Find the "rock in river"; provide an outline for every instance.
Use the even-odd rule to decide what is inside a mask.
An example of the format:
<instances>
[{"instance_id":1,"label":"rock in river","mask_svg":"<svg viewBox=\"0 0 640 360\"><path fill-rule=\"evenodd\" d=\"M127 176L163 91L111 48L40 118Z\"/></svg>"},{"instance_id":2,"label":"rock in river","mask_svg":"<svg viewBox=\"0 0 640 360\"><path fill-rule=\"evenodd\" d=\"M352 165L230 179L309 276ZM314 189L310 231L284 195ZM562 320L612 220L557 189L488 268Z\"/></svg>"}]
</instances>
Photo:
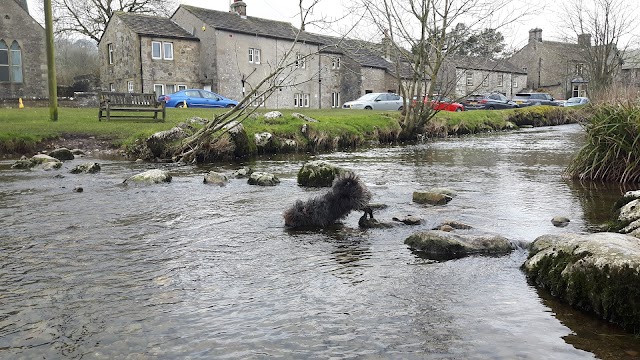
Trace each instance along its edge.
<instances>
[{"instance_id":1,"label":"rock in river","mask_svg":"<svg viewBox=\"0 0 640 360\"><path fill-rule=\"evenodd\" d=\"M431 230L416 233L407 238L404 243L413 250L418 251L429 257L440 259L449 259L458 258L474 254L505 254L509 253L517 247L509 240L499 235L483 235L457 234L449 232L437 230Z\"/></svg>"},{"instance_id":2,"label":"rock in river","mask_svg":"<svg viewBox=\"0 0 640 360\"><path fill-rule=\"evenodd\" d=\"M562 299L575 307L598 315L631 331L639 332L640 326L640 239L628 235L605 232L590 234L564 234L539 236L532 244L529 257L522 267L529 279L539 286L548 289L553 295Z\"/></svg>"}]
</instances>

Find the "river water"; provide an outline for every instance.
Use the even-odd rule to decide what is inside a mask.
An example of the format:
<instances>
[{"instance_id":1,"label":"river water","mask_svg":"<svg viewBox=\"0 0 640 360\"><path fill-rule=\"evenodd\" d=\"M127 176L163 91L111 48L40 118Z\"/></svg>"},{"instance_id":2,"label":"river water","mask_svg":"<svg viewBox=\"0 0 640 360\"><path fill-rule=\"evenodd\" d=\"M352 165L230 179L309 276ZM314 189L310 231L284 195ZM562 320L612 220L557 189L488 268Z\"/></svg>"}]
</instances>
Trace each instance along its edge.
<instances>
[{"instance_id":1,"label":"river water","mask_svg":"<svg viewBox=\"0 0 640 360\"><path fill-rule=\"evenodd\" d=\"M257 358L464 359L637 359L640 353L640 341L613 326L569 308L528 284L520 268L528 253L524 248L502 257L472 257L438 262L412 253L402 242L413 232L430 229L445 220L456 220L527 245L541 234L590 231L609 217L609 207L624 190L614 187L587 187L562 180L560 174L583 140L580 126L570 125L429 141L422 144L380 147L312 156L280 156L259 159L245 165L280 176L282 183L274 187L250 186L242 179L232 179L225 188L202 184L203 174L212 169L230 174L240 164L218 164L206 167L146 164L88 157L67 162L60 171L10 170L11 161L0 161L0 358L5 359L252 359ZM424 219L423 225L361 230L356 226L360 214L352 213L341 225L328 230L295 232L283 228L282 212L296 200L320 194L325 190L299 188L295 176L304 162L319 158L356 171L370 188L374 202L389 206L376 212L376 218L388 222L395 215L417 215ZM433 207L411 203L412 191L446 186L459 194L446 206ZM156 166L169 169L174 177L170 184L139 186L121 184L126 177ZM86 161L100 161L103 170L97 174L69 174L69 168ZM566 228L555 228L549 220L559 214L572 219ZM72 191L80 185L85 192Z\"/></svg>"}]
</instances>

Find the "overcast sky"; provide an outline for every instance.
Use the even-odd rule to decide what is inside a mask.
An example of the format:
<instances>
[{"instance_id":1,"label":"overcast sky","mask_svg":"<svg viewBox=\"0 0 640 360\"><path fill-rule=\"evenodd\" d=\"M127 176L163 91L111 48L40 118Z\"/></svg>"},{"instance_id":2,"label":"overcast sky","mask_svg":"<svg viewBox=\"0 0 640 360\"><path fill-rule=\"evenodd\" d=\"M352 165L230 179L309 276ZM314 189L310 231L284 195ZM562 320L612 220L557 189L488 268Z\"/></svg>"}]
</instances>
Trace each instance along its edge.
<instances>
[{"instance_id":1,"label":"overcast sky","mask_svg":"<svg viewBox=\"0 0 640 360\"><path fill-rule=\"evenodd\" d=\"M543 40L561 40L563 32L559 4L565 0L535 0L535 11L531 14L506 27L500 28L499 31L504 35L508 47L518 49L525 45L528 40L528 30L538 27L543 30ZM289 22L298 27L301 21L297 18L298 8L298 0L244 0L247 5L247 15ZM350 0L320 0L313 17L339 18L348 13L343 4L349 4ZM228 11L231 0L175 0L180 3L221 11ZM310 28L306 29L313 32L325 33L329 35L338 35L341 31L344 32L350 22L343 21L342 26L334 26L333 29L325 30ZM42 0L28 0L31 12L42 8ZM523 2L529 4L533 3L529 0L509 0L514 4ZM629 10L637 12L640 18L640 10L634 8ZM39 21L42 16L38 14L33 14Z\"/></svg>"},{"instance_id":2,"label":"overcast sky","mask_svg":"<svg viewBox=\"0 0 640 360\"><path fill-rule=\"evenodd\" d=\"M552 4L557 0L535 0L538 10L533 14L521 19L516 23L500 30L506 38L509 47L519 48L525 45L528 40L528 31L536 27L543 28L543 38L550 40L559 40L561 34L556 26L551 25L557 9L550 9L545 4ZM247 5L247 15L289 22L298 27L300 22L298 16L298 0L243 0ZM317 17L325 16L331 18L339 18L348 13L343 4L351 2L347 0L320 0L313 15ZM221 11L228 11L231 0L176 0L180 3ZM324 30L308 29L313 32L325 32ZM513 0L514 4L522 0Z\"/></svg>"}]
</instances>

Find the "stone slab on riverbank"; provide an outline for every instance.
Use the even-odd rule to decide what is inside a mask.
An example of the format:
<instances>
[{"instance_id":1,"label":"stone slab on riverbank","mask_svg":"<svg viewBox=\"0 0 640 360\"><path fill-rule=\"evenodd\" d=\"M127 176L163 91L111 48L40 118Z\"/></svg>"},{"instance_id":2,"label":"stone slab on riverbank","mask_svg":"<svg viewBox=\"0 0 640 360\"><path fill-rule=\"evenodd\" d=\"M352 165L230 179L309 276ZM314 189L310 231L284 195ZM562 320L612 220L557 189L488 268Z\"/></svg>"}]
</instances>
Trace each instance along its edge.
<instances>
[{"instance_id":1,"label":"stone slab on riverbank","mask_svg":"<svg viewBox=\"0 0 640 360\"><path fill-rule=\"evenodd\" d=\"M552 295L562 299L577 308L594 313L635 333L640 333L640 239L631 236L615 233L596 233L587 235L575 234L544 235L539 237L532 243L529 259L522 266L529 279L537 285L550 291Z\"/></svg>"}]
</instances>

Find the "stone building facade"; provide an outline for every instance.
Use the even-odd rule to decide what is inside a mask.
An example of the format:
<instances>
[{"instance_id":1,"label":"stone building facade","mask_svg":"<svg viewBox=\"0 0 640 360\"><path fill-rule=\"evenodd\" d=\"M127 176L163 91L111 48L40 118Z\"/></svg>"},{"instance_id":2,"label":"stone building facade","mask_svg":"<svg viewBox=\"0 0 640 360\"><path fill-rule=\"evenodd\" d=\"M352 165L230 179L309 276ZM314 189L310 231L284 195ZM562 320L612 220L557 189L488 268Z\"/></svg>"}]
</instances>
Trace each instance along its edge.
<instances>
[{"instance_id":1,"label":"stone building facade","mask_svg":"<svg viewBox=\"0 0 640 360\"><path fill-rule=\"evenodd\" d=\"M589 81L585 56L583 50L585 46L591 46L590 36L586 34L578 36L578 43L559 42L542 40L542 29L537 28L529 31L529 39L527 44L510 58L511 62L527 73L527 89L546 91L556 98L563 99L574 96L586 96Z\"/></svg>"},{"instance_id":2,"label":"stone building facade","mask_svg":"<svg viewBox=\"0 0 640 360\"><path fill-rule=\"evenodd\" d=\"M257 95L254 104L272 108L323 108L340 107L344 102L355 99L367 92L399 91L396 78L392 73L392 64L371 48L356 42L299 31L288 23L247 16L245 2L236 0L231 5L231 12L224 12L183 5L169 18L117 13L111 19L99 44L102 90L169 93L185 88L203 88L237 100L241 99L256 87L263 91L275 85L275 91ZM153 56L155 42L163 50L167 42L173 43L173 59L157 58ZM285 70L278 77L260 86L260 82L286 59Z\"/></svg>"},{"instance_id":3,"label":"stone building facade","mask_svg":"<svg viewBox=\"0 0 640 360\"><path fill-rule=\"evenodd\" d=\"M390 64L385 61L383 66L371 67L357 57L351 56L346 46L333 46L339 39L299 31L288 23L247 16L244 1L234 1L230 13L182 5L173 13L172 20L201 40L201 79L202 87L235 99L241 99L254 88L276 67L282 64L287 54L287 69L271 83L263 84L261 91L276 83L277 91L258 98L256 102L270 108L285 108L298 107L321 108L340 107L344 102L358 97L367 91L386 91L385 74Z\"/></svg>"},{"instance_id":4,"label":"stone building facade","mask_svg":"<svg viewBox=\"0 0 640 360\"><path fill-rule=\"evenodd\" d=\"M26 0L3 0L0 9L0 99L7 100L22 98L27 99L40 99L48 97L48 69L46 61L45 29L29 15Z\"/></svg>"},{"instance_id":5,"label":"stone building facade","mask_svg":"<svg viewBox=\"0 0 640 360\"><path fill-rule=\"evenodd\" d=\"M117 12L112 17L99 43L101 86L103 90L121 92L156 92L158 95L200 86L200 51L199 40L167 18Z\"/></svg>"},{"instance_id":6,"label":"stone building facade","mask_svg":"<svg viewBox=\"0 0 640 360\"><path fill-rule=\"evenodd\" d=\"M527 73L513 64L506 60L495 60L482 58L460 57L452 60L448 66L455 68L455 77L452 79L455 83L455 93L457 97L462 97L468 94L500 93L510 98L527 87ZM451 81L445 78L444 81Z\"/></svg>"}]
</instances>

